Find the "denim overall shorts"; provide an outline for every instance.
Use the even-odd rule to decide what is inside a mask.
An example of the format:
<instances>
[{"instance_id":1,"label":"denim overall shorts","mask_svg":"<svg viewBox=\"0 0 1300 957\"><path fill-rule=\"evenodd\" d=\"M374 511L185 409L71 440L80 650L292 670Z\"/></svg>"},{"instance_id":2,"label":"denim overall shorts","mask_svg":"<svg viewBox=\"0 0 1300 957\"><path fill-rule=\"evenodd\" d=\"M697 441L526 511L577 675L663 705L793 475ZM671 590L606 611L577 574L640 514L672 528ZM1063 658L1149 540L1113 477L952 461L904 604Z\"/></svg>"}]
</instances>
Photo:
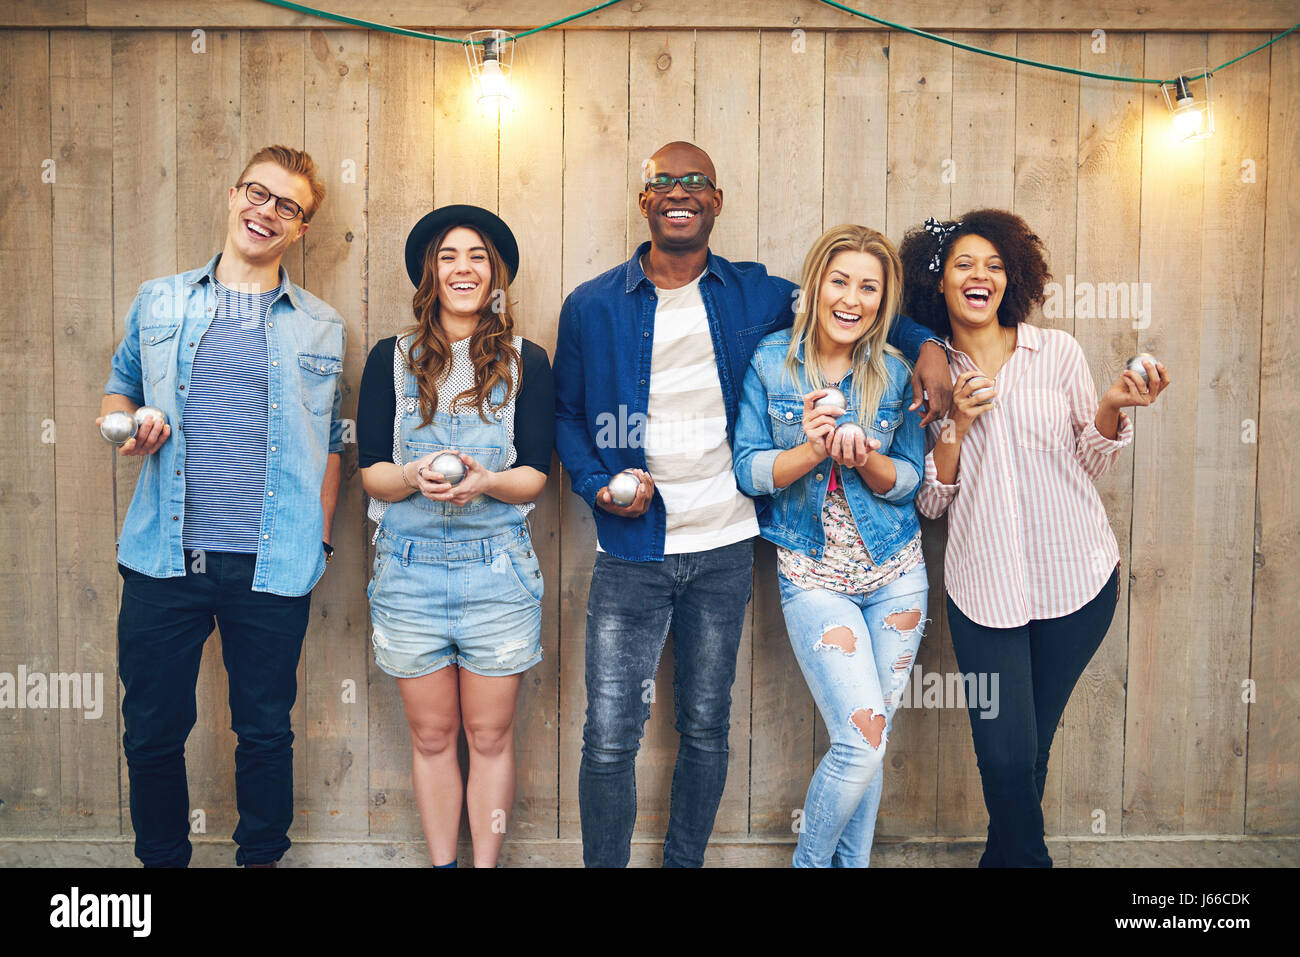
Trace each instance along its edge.
<instances>
[{"instance_id":1,"label":"denim overall shorts","mask_svg":"<svg viewBox=\"0 0 1300 957\"><path fill-rule=\"evenodd\" d=\"M499 676L521 673L541 661L540 629L543 582L527 524L517 507L480 494L463 506L431 501L418 492L388 506L379 525L372 575L368 588L375 662L381 670L397 677L419 677L453 664L480 675ZM421 426L416 380L405 368L404 394L398 394L399 440L404 463L447 450L463 452L492 472L503 470L510 441L501 413L493 408L507 397L502 382L494 387L484 422L477 410L437 411L429 426Z\"/></svg>"}]
</instances>

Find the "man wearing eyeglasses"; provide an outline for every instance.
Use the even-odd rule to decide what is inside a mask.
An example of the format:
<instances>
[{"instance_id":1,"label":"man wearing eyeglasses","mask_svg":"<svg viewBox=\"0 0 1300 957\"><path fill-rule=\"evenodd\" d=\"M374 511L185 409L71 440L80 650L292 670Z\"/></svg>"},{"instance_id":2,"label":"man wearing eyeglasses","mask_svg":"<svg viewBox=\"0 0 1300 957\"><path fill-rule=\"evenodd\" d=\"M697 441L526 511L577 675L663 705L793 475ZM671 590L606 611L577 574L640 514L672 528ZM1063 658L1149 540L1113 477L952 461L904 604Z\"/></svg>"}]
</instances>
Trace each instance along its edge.
<instances>
[{"instance_id":1,"label":"man wearing eyeglasses","mask_svg":"<svg viewBox=\"0 0 1300 957\"><path fill-rule=\"evenodd\" d=\"M185 867L192 856L184 745L196 718L195 689L203 646L215 623L220 627L236 746L237 865L272 868L289 846L293 791L290 711L296 696L296 670L307 625L311 590L325 570L341 472L340 378L345 342L345 323L334 309L291 282L280 260L304 235L325 194L315 166L306 152L275 145L256 152L230 192L224 249L203 268L143 283L131 307L102 401L100 416L148 404L165 413L166 425L148 416L119 452L145 459L118 541L118 564L124 583L118 622L119 662L135 853L146 867Z\"/></svg>"},{"instance_id":2,"label":"man wearing eyeglasses","mask_svg":"<svg viewBox=\"0 0 1300 957\"><path fill-rule=\"evenodd\" d=\"M752 575L753 543L763 502L741 494L734 480L731 451L741 386L754 348L765 334L791 325L798 289L756 263L731 263L709 252L708 240L724 199L711 158L692 143L673 142L648 159L638 205L651 233L629 261L574 289L562 307L555 358L557 450L574 490L594 511L598 540L587 611L586 654L587 711L578 784L584 859L587 866L626 866L636 814L634 762L654 694L655 675L670 625L674 632L674 707L680 740L671 790L670 818L663 850L663 866L701 866L727 773L730 696ZM925 422L947 407L952 389L942 344L927 346L916 368L932 400ZM900 319L889 339L914 361L931 335L909 320ZM621 470L633 470L640 483L632 503L620 506L611 496L609 480ZM914 381L917 408L922 387Z\"/></svg>"}]
</instances>

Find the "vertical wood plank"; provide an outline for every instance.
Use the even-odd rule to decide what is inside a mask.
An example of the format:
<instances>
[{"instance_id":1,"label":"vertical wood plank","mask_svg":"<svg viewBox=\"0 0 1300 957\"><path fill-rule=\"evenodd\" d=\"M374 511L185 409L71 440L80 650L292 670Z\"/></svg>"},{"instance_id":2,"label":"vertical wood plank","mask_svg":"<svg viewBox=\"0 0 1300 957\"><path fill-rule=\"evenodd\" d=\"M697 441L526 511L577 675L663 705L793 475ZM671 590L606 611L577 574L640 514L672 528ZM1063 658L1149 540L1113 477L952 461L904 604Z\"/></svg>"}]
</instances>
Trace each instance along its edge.
<instances>
[{"instance_id":1,"label":"vertical wood plank","mask_svg":"<svg viewBox=\"0 0 1300 957\"><path fill-rule=\"evenodd\" d=\"M1127 450L1096 485L1117 540L1121 558L1120 599L1106 638L1079 679L1057 735L1054 764L1060 772L1060 815L1054 833L1075 834L1099 833L1118 834L1122 828L1125 683L1128 652L1128 592L1132 507L1133 453ZM1076 281L1104 291L1121 282L1130 291L1138 280L1142 170L1142 105L1144 92L1141 86L1086 79L1080 82L1078 150ZM1099 397L1117 376L1127 358L1137 352L1138 323L1131 309L1112 309L1106 292L1106 305L1075 322L1075 337L1087 357ZM1079 38L1079 61L1086 70L1134 77L1144 74L1142 35L1109 33L1104 52L1093 52L1093 37Z\"/></svg>"},{"instance_id":2,"label":"vertical wood plank","mask_svg":"<svg viewBox=\"0 0 1300 957\"><path fill-rule=\"evenodd\" d=\"M435 43L434 118L435 207L453 204L472 204L496 211L498 196L498 117L495 110L489 111L478 103L470 79L465 51L461 46L447 43Z\"/></svg>"},{"instance_id":3,"label":"vertical wood plank","mask_svg":"<svg viewBox=\"0 0 1300 957\"><path fill-rule=\"evenodd\" d=\"M713 158L725 199L710 239L710 248L714 253L734 261L754 261L758 254L759 33L755 32L701 31L696 34L695 142Z\"/></svg>"},{"instance_id":4,"label":"vertical wood plank","mask_svg":"<svg viewBox=\"0 0 1300 957\"><path fill-rule=\"evenodd\" d=\"M1294 426L1295 409L1300 406L1294 371L1300 358L1300 306L1295 295L1295 279L1300 273L1300 196L1294 187L1300 176L1300 119L1293 106L1300 95L1300 49L1284 41L1271 48L1267 176L1256 175L1267 187L1260 389L1258 475L1254 596L1250 666L1257 691L1249 713L1248 782L1244 821L1247 834L1293 833L1300 818L1300 734L1294 716L1300 712L1300 687L1295 650L1295 624L1300 618L1300 593L1289 570L1300 547L1300 517L1297 513L1296 476L1300 471L1300 446Z\"/></svg>"},{"instance_id":5,"label":"vertical wood plank","mask_svg":"<svg viewBox=\"0 0 1300 957\"><path fill-rule=\"evenodd\" d=\"M757 207L759 34L705 31L696 34L695 61L696 74L694 94L695 142L713 158L725 202L710 238L712 252L732 260L749 261L757 259ZM732 693L730 752L727 780L715 822L714 835L749 833L751 709L754 601L750 602L746 612ZM754 594L772 583L754 579Z\"/></svg>"},{"instance_id":6,"label":"vertical wood plank","mask_svg":"<svg viewBox=\"0 0 1300 957\"><path fill-rule=\"evenodd\" d=\"M306 34L302 31L246 30L240 33L242 82L240 92L240 168L260 148L271 145L283 145L298 149L304 149L304 47ZM302 286L304 243L299 242L287 252L282 261L292 282Z\"/></svg>"},{"instance_id":7,"label":"vertical wood plank","mask_svg":"<svg viewBox=\"0 0 1300 957\"><path fill-rule=\"evenodd\" d=\"M413 323L412 286L405 269L404 252L407 235L416 221L433 208L434 168L434 44L426 40L374 33L370 38L371 49L369 150L375 158L373 174L368 175L368 218L369 242L367 275L366 354L380 340L396 334ZM412 749L408 726L395 679L373 665L368 614L359 627L367 637L363 642L368 662L368 714L369 826L371 836L385 839L423 841L423 837L411 783ZM369 545L373 526L363 518L367 582L373 553Z\"/></svg>"},{"instance_id":8,"label":"vertical wood plank","mask_svg":"<svg viewBox=\"0 0 1300 957\"><path fill-rule=\"evenodd\" d=\"M958 218L972 209L990 207L1012 209L1014 199L1016 124L1016 73L1014 64L954 49L952 92L952 142L946 176L951 182L951 215ZM937 828L940 834L969 835L983 833L988 822L966 707L941 708L938 715L938 783ZM960 672L953 652L946 614L936 614L932 619L924 642L938 651L939 674L946 686L947 675ZM1015 53L1016 36L1007 32L962 36L963 42L1004 53ZM934 594L930 598L944 608L942 552L928 568ZM910 703L923 700L925 674L914 675Z\"/></svg>"},{"instance_id":9,"label":"vertical wood plank","mask_svg":"<svg viewBox=\"0 0 1300 957\"><path fill-rule=\"evenodd\" d=\"M1234 64L1230 85L1215 86L1216 133L1205 144L1205 216L1201 256L1201 346L1196 367L1197 420L1195 426L1193 595L1215 597L1196 604L1189 640L1189 732L1182 803L1184 830L1190 833L1242 833L1245 806L1247 713L1241 684L1249 672L1255 521L1257 444L1243 441L1243 423L1258 407L1265 199L1257 165L1267 151L1269 57L1265 53ZM1215 34L1208 37L1208 64L1215 65L1242 55L1267 39L1266 34ZM1255 183L1243 183L1243 163L1248 158L1256 159ZM1184 389L1167 397L1183 400Z\"/></svg>"},{"instance_id":10,"label":"vertical wood plank","mask_svg":"<svg viewBox=\"0 0 1300 957\"><path fill-rule=\"evenodd\" d=\"M561 33L550 31L528 38L515 53L517 109L501 122L500 216L510 225L520 245L521 267L511 290L518 333L542 346L553 357L561 298L561 273L556 267L555 226L563 216L563 157L564 41ZM559 709L561 588L560 567L560 500L563 490L558 459L553 456L547 484L530 517L531 534L543 575L544 593L542 627L543 662L525 674L516 714L517 787L515 809L510 822L510 838L538 839L558 837L560 717Z\"/></svg>"},{"instance_id":11,"label":"vertical wood plank","mask_svg":"<svg viewBox=\"0 0 1300 957\"><path fill-rule=\"evenodd\" d=\"M174 32L123 32L112 35L113 107L113 273L114 349L124 336L126 316L141 282L178 273L176 125L176 40ZM119 533L142 466L139 458L113 455L117 529ZM119 763L123 828L130 834L128 770L124 756ZM219 814L206 820L210 833L233 832L234 820ZM191 807L195 806L196 793L191 791Z\"/></svg>"},{"instance_id":12,"label":"vertical wood plank","mask_svg":"<svg viewBox=\"0 0 1300 957\"><path fill-rule=\"evenodd\" d=\"M175 32L176 82L176 251L179 271L200 268L223 248L228 228L229 192L243 166L239 154L241 84L239 31L210 31L198 53L189 30ZM204 809L209 834L225 835L237 821L234 752L237 738L230 729L229 684L222 656L221 637L217 628L206 642L196 688L197 721L185 748L192 806ZM204 567L196 550L186 552L185 560L191 571Z\"/></svg>"},{"instance_id":13,"label":"vertical wood plank","mask_svg":"<svg viewBox=\"0 0 1300 957\"><path fill-rule=\"evenodd\" d=\"M825 228L851 222L884 231L887 169L889 76L888 33L875 31L834 31L826 34L823 199L822 220Z\"/></svg>"},{"instance_id":14,"label":"vertical wood plank","mask_svg":"<svg viewBox=\"0 0 1300 957\"><path fill-rule=\"evenodd\" d=\"M301 775L306 788L296 807L297 815L313 838L351 836L367 834L368 644L357 637L368 632L367 578L363 499L354 442L343 450L343 481L334 521L332 543L339 554L315 589L304 651L306 680L300 688L297 727L301 744L294 776ZM368 34L364 31L310 31L307 42L304 134L306 146L316 163L327 188L324 202L304 239L304 276L307 288L340 312L348 329L342 381L342 417L355 421L357 393L365 356L367 240L366 188L368 172ZM352 682L356 694L344 698L344 681Z\"/></svg>"},{"instance_id":15,"label":"vertical wood plank","mask_svg":"<svg viewBox=\"0 0 1300 957\"><path fill-rule=\"evenodd\" d=\"M758 256L771 273L800 281L799 271L806 252L822 231L822 192L826 33L765 31L760 34L760 108ZM754 833L790 835L796 812L802 808L814 765L816 710L789 643L776 585L775 550L769 543L756 543L753 612L753 667L751 713L750 830ZM789 117L801 117L800 124L790 124Z\"/></svg>"},{"instance_id":16,"label":"vertical wood plank","mask_svg":"<svg viewBox=\"0 0 1300 957\"><path fill-rule=\"evenodd\" d=\"M929 217L946 218L951 212L952 184L945 181L943 160L953 158L953 59L951 50L920 38L890 33L890 79L886 232L898 244L908 229ZM884 768L884 786L877 831L882 835L932 834L937 825L939 716L933 708L900 709L896 716ZM922 519L923 545L930 583L928 602L929 636L946 633L942 579L946 518L935 522ZM928 636L920 645L912 681L942 670L942 645Z\"/></svg>"},{"instance_id":17,"label":"vertical wood plank","mask_svg":"<svg viewBox=\"0 0 1300 957\"><path fill-rule=\"evenodd\" d=\"M57 533L59 672L98 674L103 685L96 718L81 710L61 714L60 827L61 834L116 836L120 830L118 783L119 700L116 666L115 617L118 581L112 523L111 461L93 427L103 393L106 359L113 352L112 271L112 77L110 33L60 30L50 34L51 155L58 158L58 178L53 189L53 320L51 330L55 368L61 371L54 382L55 420L63 423L62 443L56 447Z\"/></svg>"},{"instance_id":18,"label":"vertical wood plank","mask_svg":"<svg viewBox=\"0 0 1300 957\"><path fill-rule=\"evenodd\" d=\"M627 236L628 76L628 34L619 32L579 31L565 33L563 146L564 162L562 294L567 295L577 285L618 264L624 257ZM560 602L560 838L572 839L581 836L577 784L585 709L585 613L596 542L594 521L586 504L572 493L566 476L561 499L559 596Z\"/></svg>"},{"instance_id":19,"label":"vertical wood plank","mask_svg":"<svg viewBox=\"0 0 1300 957\"><path fill-rule=\"evenodd\" d=\"M649 157L664 143L694 140L694 35L688 31L633 33L629 37L629 98L627 167L627 215L626 256L630 257L649 236L647 224L639 209L638 198ZM655 679L656 688L637 763L637 834L660 838L666 833L669 817L669 799L679 740L674 725L674 640L670 632Z\"/></svg>"},{"instance_id":20,"label":"vertical wood plank","mask_svg":"<svg viewBox=\"0 0 1300 957\"><path fill-rule=\"evenodd\" d=\"M1190 706L1191 670L1202 666L1190 657L1187 638L1204 603L1193 585L1195 537L1195 468L1165 468L1167 463L1186 460L1186 451L1195 448L1198 407L1203 398L1187 386L1160 400L1152 410L1135 410L1133 516L1130 596L1130 637L1125 745L1125 835L1183 832L1188 743L1196 738ZM1139 348L1159 356L1176 380L1182 372L1189 387L1200 360L1203 289L1188 277L1201 275L1205 145L1174 143L1169 113L1157 89L1144 89L1140 281L1152 283L1153 321L1139 336ZM1205 35L1146 35L1145 70L1149 76L1171 76L1193 64L1206 62Z\"/></svg>"},{"instance_id":21,"label":"vertical wood plank","mask_svg":"<svg viewBox=\"0 0 1300 957\"><path fill-rule=\"evenodd\" d=\"M61 726L60 713L29 696L26 675L47 675L59 669L59 600L49 594L51 583L61 584L56 553L48 545L57 535L56 445L51 441L50 422L57 417L52 334L53 256L51 232L52 185L43 180L55 158L51 146L50 49L47 31L8 31L0 34L0 115L10 133L0 147L0 183L6 197L0 217L0 269L7 278L6 302L12 309L0 331L0 367L18 425L0 486L5 506L0 520L9 553L0 579L6 652L3 666L12 696L0 716L0 796L7 829L19 833L55 835L61 826L60 757ZM61 424L74 445L73 432L94 427L71 416Z\"/></svg>"},{"instance_id":22,"label":"vertical wood plank","mask_svg":"<svg viewBox=\"0 0 1300 957\"><path fill-rule=\"evenodd\" d=\"M1021 65L1016 68L1016 152L1014 209L1042 239L1055 280L1064 284L1075 270L1075 233L1077 173L1079 77ZM1077 68L1079 52L1077 36L1063 34L1019 34L1016 53L1030 59ZM1062 778L1059 761L1049 763L1043 802L1044 827L1048 834L1059 833ZM1041 326L1075 332L1070 310L1056 317L1046 309L1029 320Z\"/></svg>"}]
</instances>

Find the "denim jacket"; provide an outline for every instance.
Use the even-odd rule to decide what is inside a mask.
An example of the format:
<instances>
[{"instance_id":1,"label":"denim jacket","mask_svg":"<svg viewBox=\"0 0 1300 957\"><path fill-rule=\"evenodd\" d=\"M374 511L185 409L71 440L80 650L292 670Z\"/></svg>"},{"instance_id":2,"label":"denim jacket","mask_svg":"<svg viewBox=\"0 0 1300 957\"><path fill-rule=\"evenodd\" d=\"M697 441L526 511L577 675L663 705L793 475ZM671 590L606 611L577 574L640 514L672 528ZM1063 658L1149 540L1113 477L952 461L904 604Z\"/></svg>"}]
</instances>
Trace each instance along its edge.
<instances>
[{"instance_id":1,"label":"denim jacket","mask_svg":"<svg viewBox=\"0 0 1300 957\"><path fill-rule=\"evenodd\" d=\"M645 241L628 261L579 286L566 298L561 311L553 369L556 395L556 448L574 490L593 510L600 546L614 556L631 561L662 561L666 529L666 509L657 491L647 513L634 519L614 515L595 505L595 495L615 473L627 468L647 469L642 440L648 404L657 295L639 263L651 245ZM798 287L790 281L770 275L761 263L731 262L709 252L699 287L710 329L726 415L728 440L734 447L741 386L752 353L762 336L791 325ZM890 332L890 341L912 359L932 334L908 318L899 317ZM761 499L755 503L761 526L768 501Z\"/></svg>"},{"instance_id":2,"label":"denim jacket","mask_svg":"<svg viewBox=\"0 0 1300 957\"><path fill-rule=\"evenodd\" d=\"M346 335L343 319L332 307L293 284L281 266L280 291L268 311L266 326L269 386L267 472L253 590L289 596L306 595L324 572L323 517L320 496L328 454L342 452L341 377ZM219 254L203 268L143 283L127 315L125 335L112 360L112 369L104 391L161 408L172 427L172 434L156 453L146 457L117 543L120 564L158 579L185 575L185 556L182 541L185 493L185 392L199 341L215 315L218 303L214 276Z\"/></svg>"},{"instance_id":3,"label":"denim jacket","mask_svg":"<svg viewBox=\"0 0 1300 957\"><path fill-rule=\"evenodd\" d=\"M738 485L746 494L770 496L771 506L760 518L761 535L774 543L820 560L825 544L822 515L832 463L830 457L782 490L774 487L773 465L780 452L806 441L802 428L803 396L813 390L803 370L803 347L797 353L799 364L797 382L783 366L792 334L784 329L766 337L758 344L746 376L734 448L734 468ZM875 493L855 469L839 469L847 503L872 561L879 565L892 557L918 534L919 522L912 503L924 468L924 438L918 413L908 413L911 371L896 356L885 356L889 382L871 422L862 424L868 437L881 442L880 453L889 456L896 469L896 484L885 493ZM836 384L848 396L854 396L852 369ZM838 423L858 421L856 411L851 407Z\"/></svg>"}]
</instances>

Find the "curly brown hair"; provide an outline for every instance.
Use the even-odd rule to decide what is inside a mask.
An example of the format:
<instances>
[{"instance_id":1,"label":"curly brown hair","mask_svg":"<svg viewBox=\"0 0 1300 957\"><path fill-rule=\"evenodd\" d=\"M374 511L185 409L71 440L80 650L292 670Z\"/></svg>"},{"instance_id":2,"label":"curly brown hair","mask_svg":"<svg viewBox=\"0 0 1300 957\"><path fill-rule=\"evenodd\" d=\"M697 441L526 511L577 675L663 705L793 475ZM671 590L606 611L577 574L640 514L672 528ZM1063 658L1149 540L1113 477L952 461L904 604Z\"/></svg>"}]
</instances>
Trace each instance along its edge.
<instances>
[{"instance_id":1,"label":"curly brown hair","mask_svg":"<svg viewBox=\"0 0 1300 957\"><path fill-rule=\"evenodd\" d=\"M506 399L497 408L503 407L517 388L511 368L519 364L519 355L513 344L514 322L508 299L509 271L490 237L479 233L491 268L490 291L480 312L480 319L470 338L469 355L474 368L474 385L454 397L451 405L472 404L485 422L489 421L484 409L497 382L504 382ZM437 254L448 233L458 226L452 225L443 230L426 248L421 281L413 297L413 308L416 325L407 331L413 334L406 362L417 384L422 428L431 424L438 405L438 384L450 370L452 356L450 344L439 318Z\"/></svg>"},{"instance_id":2,"label":"curly brown hair","mask_svg":"<svg viewBox=\"0 0 1300 957\"><path fill-rule=\"evenodd\" d=\"M1042 242L1023 219L1012 212L996 209L977 209L942 224L946 229L955 227L942 238L943 255L939 273L930 272L929 266L942 239L918 225L907 232L899 251L904 273L904 313L941 336L951 336L952 329L943 295L938 290L938 284L956 241L964 235L977 235L989 241L997 250L1003 261L1008 283L996 316L1000 325L1011 327L1027 320L1035 307L1045 299L1044 287L1051 277Z\"/></svg>"}]
</instances>

